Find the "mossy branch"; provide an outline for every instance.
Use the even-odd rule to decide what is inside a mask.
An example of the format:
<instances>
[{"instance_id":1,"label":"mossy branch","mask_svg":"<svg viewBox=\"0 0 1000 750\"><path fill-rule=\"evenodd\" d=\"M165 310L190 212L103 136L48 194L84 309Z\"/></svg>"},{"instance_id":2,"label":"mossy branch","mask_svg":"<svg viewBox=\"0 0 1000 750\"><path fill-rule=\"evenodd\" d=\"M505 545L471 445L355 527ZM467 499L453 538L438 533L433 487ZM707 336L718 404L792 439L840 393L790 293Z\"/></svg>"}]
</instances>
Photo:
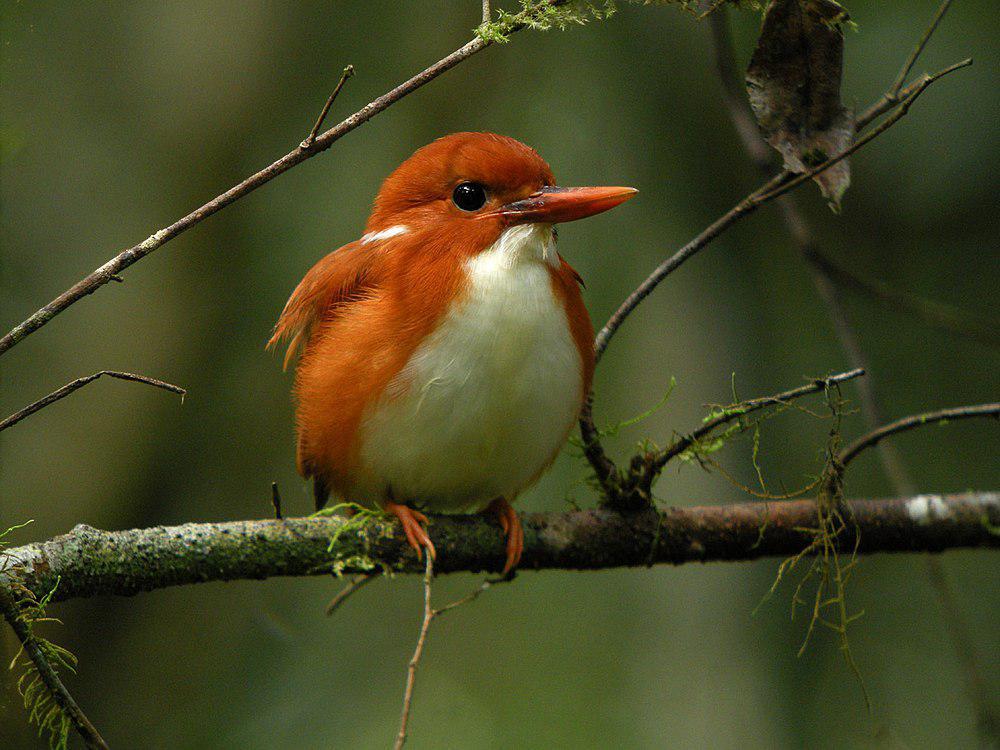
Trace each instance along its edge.
<instances>
[{"instance_id":1,"label":"mossy branch","mask_svg":"<svg viewBox=\"0 0 1000 750\"><path fill-rule=\"evenodd\" d=\"M60 579L53 601L100 595L129 595L180 584L289 576L369 573L376 569L387 572L420 573L424 571L395 521L376 516L359 523L348 518L334 517L188 524L107 532L80 524L70 534L8 550L9 558L17 565L20 584L42 596ZM678 508L627 513L599 509L525 516L525 551L519 569L601 569L669 563L751 560L764 557L795 555L812 543L818 505L811 500ZM1000 491L951 495L923 495L911 498L845 501L843 512L849 527L836 539L841 548L865 554L881 552L923 552L972 547L1000 548ZM436 573L501 571L505 558L505 544L499 526L481 516L434 516L429 531L438 551Z\"/></svg>"},{"instance_id":2,"label":"mossy branch","mask_svg":"<svg viewBox=\"0 0 1000 750\"><path fill-rule=\"evenodd\" d=\"M75 727L89 749L107 750L107 746L100 734L65 687L56 669L56 665L72 670L75 664L75 657L64 649L36 636L33 631L30 611L35 610L44 615L44 607L51 599L56 583L40 593L31 592L27 606L22 605L14 591L24 591L19 581L13 586L4 578L12 575L8 568L0 574L0 600L0 615L10 626L21 644L22 650L11 664L11 670L15 667L22 652L26 660L26 669L17 684L24 698L25 707L30 711L31 720L38 724L40 733L48 729L51 748L66 748L70 727Z\"/></svg>"}]
</instances>

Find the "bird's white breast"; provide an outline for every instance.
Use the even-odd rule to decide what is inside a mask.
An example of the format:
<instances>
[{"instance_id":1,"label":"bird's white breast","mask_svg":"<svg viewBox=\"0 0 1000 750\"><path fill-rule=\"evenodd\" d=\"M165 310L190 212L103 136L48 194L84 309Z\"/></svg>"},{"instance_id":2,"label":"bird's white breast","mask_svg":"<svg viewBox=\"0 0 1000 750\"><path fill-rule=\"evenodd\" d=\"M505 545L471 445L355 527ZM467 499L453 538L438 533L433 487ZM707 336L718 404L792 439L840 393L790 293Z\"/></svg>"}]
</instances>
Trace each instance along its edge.
<instances>
[{"instance_id":1,"label":"bird's white breast","mask_svg":"<svg viewBox=\"0 0 1000 750\"><path fill-rule=\"evenodd\" d=\"M579 411L582 386L581 358L570 331L565 310L553 289L549 268L559 263L549 225L529 225L509 228L492 247L468 261L469 289L448 311L437 329L426 338L383 396L367 410L361 425L361 461L365 478L359 492L385 498L389 490L396 501L410 502L436 512L459 512L483 506L496 497L512 498L535 478L561 446Z\"/></svg>"}]
</instances>

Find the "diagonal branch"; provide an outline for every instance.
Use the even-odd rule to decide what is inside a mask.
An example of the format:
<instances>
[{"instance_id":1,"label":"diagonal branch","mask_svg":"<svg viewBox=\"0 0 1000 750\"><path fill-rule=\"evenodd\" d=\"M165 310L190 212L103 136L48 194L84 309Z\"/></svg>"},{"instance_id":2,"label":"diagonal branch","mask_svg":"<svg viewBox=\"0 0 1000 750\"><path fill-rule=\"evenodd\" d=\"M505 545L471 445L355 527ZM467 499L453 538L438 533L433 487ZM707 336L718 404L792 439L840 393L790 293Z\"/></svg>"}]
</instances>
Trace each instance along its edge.
<instances>
[{"instance_id":1,"label":"diagonal branch","mask_svg":"<svg viewBox=\"0 0 1000 750\"><path fill-rule=\"evenodd\" d=\"M902 67L895 81L887 93L890 97L897 97L912 69L952 3L952 0L944 0L936 12L930 23Z\"/></svg>"},{"instance_id":2,"label":"diagonal branch","mask_svg":"<svg viewBox=\"0 0 1000 750\"><path fill-rule=\"evenodd\" d=\"M0 355L46 324L56 316L78 301L113 280L119 280L118 274L184 232L292 168L330 148L335 142L403 98L494 43L491 39L477 37L393 89L372 101L337 125L317 136L307 144L303 142L294 150L173 223L159 230L143 241L121 252L20 323L0 339ZM511 17L510 25L502 30L504 35L515 33L530 25L534 14L549 6L564 5L566 0L539 0Z\"/></svg>"},{"instance_id":3,"label":"diagonal branch","mask_svg":"<svg viewBox=\"0 0 1000 750\"><path fill-rule=\"evenodd\" d=\"M189 524L106 532L83 525L51 540L8 549L7 554L18 567L18 582L43 596L60 579L52 601L99 595L130 595L181 584L288 576L371 573L375 569L406 573L424 573L424 567L409 546L397 522L379 517L363 520L332 517ZM713 561L736 561L799 554L814 541L817 507L813 500L647 509L633 513L597 509L560 513L529 514L524 517L525 547L520 570L595 569ZM846 551L857 547L859 553L936 551L966 547L1000 548L1000 492L844 501L855 525L837 538ZM435 569L438 573L500 571L506 559L505 538L496 524L480 516L434 516L429 531L438 552Z\"/></svg>"},{"instance_id":4,"label":"diagonal branch","mask_svg":"<svg viewBox=\"0 0 1000 750\"><path fill-rule=\"evenodd\" d=\"M917 295L897 288L879 279L865 277L833 260L814 245L805 251L812 266L823 273L841 289L850 291L879 303L890 309L906 313L932 327L994 347L1000 347L1000 329L995 322L988 320L962 308Z\"/></svg>"},{"instance_id":5,"label":"diagonal branch","mask_svg":"<svg viewBox=\"0 0 1000 750\"><path fill-rule=\"evenodd\" d=\"M898 107L891 117L857 140L848 148L806 172L796 175L786 170L775 175L711 224L688 243L662 262L620 305L596 335L594 345L596 362L599 362L611 339L630 314L664 279L731 226L769 201L786 196L791 191L855 152L886 131L907 114L913 103L928 86L952 72L971 64L971 59L966 59L931 75L926 74L901 91L895 86L856 119L856 128L860 130L881 114ZM620 473L615 464L605 453L592 417L592 403L589 399L581 413L579 421L584 453L594 469L600 486L609 498L618 498ZM760 139L751 137L755 128L747 115L742 115L742 102L725 75L727 105L734 118L738 130L748 143L757 143ZM712 14L716 46L729 43L728 30L722 26L724 19ZM755 145L751 149L751 157L766 169L769 162L767 152ZM789 223L793 222L794 206L782 200L782 209ZM717 56L723 75L734 70L733 64L724 58ZM903 69L910 70L911 62Z\"/></svg>"},{"instance_id":6,"label":"diagonal branch","mask_svg":"<svg viewBox=\"0 0 1000 750\"><path fill-rule=\"evenodd\" d=\"M854 153L885 132L908 113L909 109L922 92L937 80L961 68L971 65L971 59L966 59L934 74L925 75L908 89L908 95L898 103L898 108L892 116L854 143L848 148L809 170L799 174L783 171L770 179L743 199L688 243L660 264L625 300L600 330L595 340L595 352L599 360L617 330L628 316L653 290L660 282L737 221L768 202L789 192Z\"/></svg>"},{"instance_id":7,"label":"diagonal branch","mask_svg":"<svg viewBox=\"0 0 1000 750\"><path fill-rule=\"evenodd\" d=\"M146 384L184 396L188 392L180 387L151 377L125 372L104 370L76 379L0 421L0 432L42 409L66 397L81 388L105 375L118 379Z\"/></svg>"},{"instance_id":8,"label":"diagonal branch","mask_svg":"<svg viewBox=\"0 0 1000 750\"><path fill-rule=\"evenodd\" d=\"M974 418L992 418L1000 421L1000 403L986 403L978 405L948 408L905 417L870 432L854 441L840 453L837 460L841 467L845 467L863 451L878 444L882 440L890 436L915 429L930 424Z\"/></svg>"},{"instance_id":9,"label":"diagonal branch","mask_svg":"<svg viewBox=\"0 0 1000 750\"><path fill-rule=\"evenodd\" d=\"M21 644L24 652L34 665L38 677L48 690L56 704L81 736L89 749L108 750L108 745L66 688L58 674L51 665L43 650L41 645L35 637L30 626L21 616L16 600L8 588L0 584L0 615L8 622Z\"/></svg>"},{"instance_id":10,"label":"diagonal branch","mask_svg":"<svg viewBox=\"0 0 1000 750\"><path fill-rule=\"evenodd\" d=\"M310 148L314 142L319 131L331 107L348 79L354 75L354 66L349 64L343 70L340 78L334 89L326 101L315 123L307 137L300 143L300 147L304 149Z\"/></svg>"},{"instance_id":11,"label":"diagonal branch","mask_svg":"<svg viewBox=\"0 0 1000 750\"><path fill-rule=\"evenodd\" d=\"M789 194L778 199L777 203L787 229L807 264L817 291L826 308L843 349L854 366L867 369L867 361L836 286L856 289L915 313L931 324L991 343L990 332L975 318L962 311L907 295L884 285L874 287L838 268L826 257L815 241L811 228L794 195ZM939 558L929 556L924 558L929 578L940 602L946 626L965 673L966 687L977 712L979 725L988 743L998 736L998 723L988 697L975 649ZM720 14L711 19L716 63L728 112L748 154L756 166L766 174L771 171L772 153L765 144L751 116L735 70L735 56L726 18ZM905 62L895 82L885 94L856 118L856 129L861 129L911 95L920 84L919 80L903 89L901 87L952 1L944 0L931 22ZM913 492L913 484L898 452L891 443L881 443L879 453L883 468L898 495ZM869 376L858 384L864 419L872 431L883 421L873 379Z\"/></svg>"},{"instance_id":12,"label":"diagonal branch","mask_svg":"<svg viewBox=\"0 0 1000 750\"><path fill-rule=\"evenodd\" d=\"M650 486L655 477L669 461L712 434L718 428L739 419L748 414L769 406L786 404L793 400L828 389L832 386L860 377L866 372L862 369L857 368L846 372L824 378L819 378L806 385L771 396L748 400L731 406L715 417L707 420L697 429L677 440L649 461L644 481L646 488Z\"/></svg>"}]
</instances>

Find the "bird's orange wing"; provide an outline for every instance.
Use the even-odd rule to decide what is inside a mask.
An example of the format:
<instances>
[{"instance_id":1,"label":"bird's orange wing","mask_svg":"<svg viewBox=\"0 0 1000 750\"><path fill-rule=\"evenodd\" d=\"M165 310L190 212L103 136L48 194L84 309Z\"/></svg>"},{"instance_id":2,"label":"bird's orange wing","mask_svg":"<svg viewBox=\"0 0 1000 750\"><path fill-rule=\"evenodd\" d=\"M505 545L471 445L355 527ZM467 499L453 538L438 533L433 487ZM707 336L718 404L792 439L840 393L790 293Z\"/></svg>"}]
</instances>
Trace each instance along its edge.
<instances>
[{"instance_id":1,"label":"bird's orange wing","mask_svg":"<svg viewBox=\"0 0 1000 750\"><path fill-rule=\"evenodd\" d=\"M326 256L314 265L295 289L286 304L276 324L273 335L266 345L269 350L285 339L289 342L284 361L285 369L295 354L304 351L317 324L335 314L338 308L364 295L366 289L375 284L379 259L382 255L375 246L367 246L357 241L342 247Z\"/></svg>"}]
</instances>

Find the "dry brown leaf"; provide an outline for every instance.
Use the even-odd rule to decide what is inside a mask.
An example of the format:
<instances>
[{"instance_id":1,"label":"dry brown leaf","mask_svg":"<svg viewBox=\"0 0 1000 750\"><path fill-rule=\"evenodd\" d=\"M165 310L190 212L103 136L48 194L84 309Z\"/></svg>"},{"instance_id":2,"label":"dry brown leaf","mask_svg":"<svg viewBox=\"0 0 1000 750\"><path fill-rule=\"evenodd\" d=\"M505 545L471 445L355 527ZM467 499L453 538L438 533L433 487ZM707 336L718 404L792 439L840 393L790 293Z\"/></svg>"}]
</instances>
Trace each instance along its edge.
<instances>
[{"instance_id":1,"label":"dry brown leaf","mask_svg":"<svg viewBox=\"0 0 1000 750\"><path fill-rule=\"evenodd\" d=\"M785 169L799 174L848 149L854 138L854 114L842 106L840 93L843 63L843 24L850 19L844 8L832 0L771 0L767 6L760 36L746 75L748 96L759 125L769 144L782 155ZM839 211L840 201L850 182L849 160L844 159L814 178L833 209Z\"/></svg>"}]
</instances>

